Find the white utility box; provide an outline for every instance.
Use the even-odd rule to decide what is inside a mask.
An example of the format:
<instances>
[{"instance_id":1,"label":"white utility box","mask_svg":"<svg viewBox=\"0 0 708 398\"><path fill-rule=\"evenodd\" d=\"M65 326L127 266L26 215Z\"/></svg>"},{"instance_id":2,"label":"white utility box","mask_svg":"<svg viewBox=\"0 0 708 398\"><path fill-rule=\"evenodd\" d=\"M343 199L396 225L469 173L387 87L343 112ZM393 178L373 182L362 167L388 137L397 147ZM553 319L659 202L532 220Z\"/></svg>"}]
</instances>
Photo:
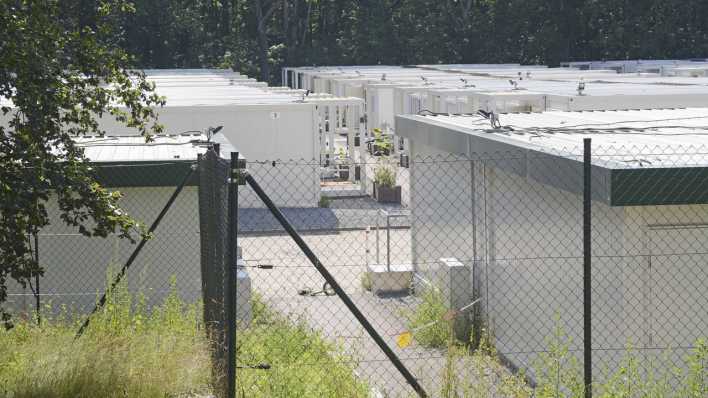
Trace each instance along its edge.
<instances>
[{"instance_id":1,"label":"white utility box","mask_svg":"<svg viewBox=\"0 0 708 398\"><path fill-rule=\"evenodd\" d=\"M371 291L375 294L382 295L407 292L411 286L413 274L413 268L412 264L392 264L388 266L385 264L370 264L367 269L371 283Z\"/></svg>"}]
</instances>

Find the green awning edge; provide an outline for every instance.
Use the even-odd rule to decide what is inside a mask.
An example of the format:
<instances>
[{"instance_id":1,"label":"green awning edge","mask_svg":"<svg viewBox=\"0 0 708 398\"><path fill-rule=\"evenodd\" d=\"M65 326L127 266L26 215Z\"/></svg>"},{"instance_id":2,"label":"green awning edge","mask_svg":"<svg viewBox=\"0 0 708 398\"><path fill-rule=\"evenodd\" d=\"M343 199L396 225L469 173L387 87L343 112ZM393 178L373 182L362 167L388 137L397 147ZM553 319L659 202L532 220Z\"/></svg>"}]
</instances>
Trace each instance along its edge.
<instances>
[{"instance_id":1,"label":"green awning edge","mask_svg":"<svg viewBox=\"0 0 708 398\"><path fill-rule=\"evenodd\" d=\"M91 163L94 172L97 180L100 184L106 187L153 187L176 186L180 184L192 166L196 161L167 161L163 162L157 161L119 162L101 162ZM188 186L194 186L198 185L198 173L194 173L187 183Z\"/></svg>"},{"instance_id":2,"label":"green awning edge","mask_svg":"<svg viewBox=\"0 0 708 398\"><path fill-rule=\"evenodd\" d=\"M674 168L650 168L628 169L615 169L611 171L611 206L679 205L700 204L708 204L708 167L678 167Z\"/></svg>"}]
</instances>

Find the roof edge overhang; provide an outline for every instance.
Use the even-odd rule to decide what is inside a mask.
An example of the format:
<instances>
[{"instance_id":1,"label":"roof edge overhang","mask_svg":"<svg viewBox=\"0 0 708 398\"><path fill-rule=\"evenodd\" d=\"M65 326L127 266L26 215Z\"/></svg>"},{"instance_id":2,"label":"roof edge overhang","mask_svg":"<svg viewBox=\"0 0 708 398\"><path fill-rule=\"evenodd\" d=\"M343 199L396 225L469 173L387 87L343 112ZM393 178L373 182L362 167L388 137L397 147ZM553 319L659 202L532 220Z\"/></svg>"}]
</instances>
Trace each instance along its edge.
<instances>
[{"instance_id":1,"label":"roof edge overhang","mask_svg":"<svg viewBox=\"0 0 708 398\"><path fill-rule=\"evenodd\" d=\"M196 160L164 161L154 160L156 161L104 162L90 162L94 170L96 179L103 186L112 188L123 187L174 187L179 186L193 165L196 164ZM194 186L198 185L198 173L193 173L186 183L187 186Z\"/></svg>"},{"instance_id":2,"label":"roof edge overhang","mask_svg":"<svg viewBox=\"0 0 708 398\"><path fill-rule=\"evenodd\" d=\"M577 194L583 194L583 165L582 152L570 147L568 151L553 151L491 133L492 129L485 131L455 126L426 117L415 115L397 115L396 120L396 134L421 144L443 151L468 157L473 160L479 160L493 167L522 176L527 179ZM708 167L627 168L614 162L594 158L592 166L592 199L613 206L683 205L692 204L708 204Z\"/></svg>"}]
</instances>

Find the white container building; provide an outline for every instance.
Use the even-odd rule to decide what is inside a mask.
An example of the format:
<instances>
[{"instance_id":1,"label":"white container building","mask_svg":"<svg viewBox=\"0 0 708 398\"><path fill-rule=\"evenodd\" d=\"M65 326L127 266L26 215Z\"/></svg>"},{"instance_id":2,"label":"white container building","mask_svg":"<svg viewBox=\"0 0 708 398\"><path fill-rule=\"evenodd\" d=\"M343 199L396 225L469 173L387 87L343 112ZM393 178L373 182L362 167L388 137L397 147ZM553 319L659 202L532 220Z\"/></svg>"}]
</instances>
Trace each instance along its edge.
<instances>
[{"instance_id":1,"label":"white container building","mask_svg":"<svg viewBox=\"0 0 708 398\"><path fill-rule=\"evenodd\" d=\"M582 348L582 171L582 139L591 137L594 149L593 166L593 335L596 371L615 368L627 344L648 349L635 352L643 360L668 348L668 359L678 364L697 339L706 337L708 326L708 276L706 248L708 232L708 159L705 155L708 143L705 137L708 109L670 109L658 110L500 114L501 128L492 128L488 119L472 116L429 116L411 115L397 116L397 133L410 141L410 197L413 262L422 276L431 277L440 258L459 258L473 273L471 289L482 301L480 308L493 331L497 350L519 367L530 367L535 351L547 349L546 339L554 332L556 312L560 315L565 330L575 341L570 350ZM448 161L429 166L415 159L433 159L437 156Z\"/></svg>"},{"instance_id":2,"label":"white container building","mask_svg":"<svg viewBox=\"0 0 708 398\"><path fill-rule=\"evenodd\" d=\"M148 226L154 221L178 186L196 164L198 156L206 151L207 136L193 133L175 135L157 135L148 143L140 136L87 136L75 139L84 150L101 184L122 193L121 207L130 215ZM75 227L67 226L60 218L61 213L56 200L49 200L46 207L50 222L38 235L38 246L44 274L40 279L40 296L43 305L50 305L57 314L63 307L80 312L89 312L108 284L125 263L137 246L113 235L107 238L87 237L80 234ZM202 299L202 279L200 263L200 229L198 171L194 173L176 199L124 278L131 293L144 293L148 305L161 303L170 293L173 277L175 292L188 303ZM29 288L25 289L14 283L9 283L8 306L17 311L28 313L34 310L34 298ZM227 159L233 149L226 139L217 135L211 139L220 144L221 156ZM248 274L242 270L238 273L244 286L248 283ZM245 309L249 304L245 301L238 307ZM251 293L243 292L245 298Z\"/></svg>"},{"instance_id":3,"label":"white container building","mask_svg":"<svg viewBox=\"0 0 708 398\"><path fill-rule=\"evenodd\" d=\"M195 75L178 70L164 71L145 71L149 79L155 82L157 92L167 98L167 105L159 110L159 118L169 134L187 131L205 132L208 127L222 126L224 135L238 147L251 166L250 171L259 180L266 191L272 193L275 204L286 207L317 207L320 199L321 166L339 148L344 148L347 157L357 157L353 145L354 137L359 134L363 100L349 97L337 97L280 87L255 86L241 76L231 72L200 73ZM135 134L135 131L126 131L117 123L106 118L103 127L111 134ZM248 191L240 200L243 207L263 207L262 203ZM293 175L309 176L307 184L303 184L304 178L292 179ZM334 146L337 139L341 145Z\"/></svg>"}]
</instances>

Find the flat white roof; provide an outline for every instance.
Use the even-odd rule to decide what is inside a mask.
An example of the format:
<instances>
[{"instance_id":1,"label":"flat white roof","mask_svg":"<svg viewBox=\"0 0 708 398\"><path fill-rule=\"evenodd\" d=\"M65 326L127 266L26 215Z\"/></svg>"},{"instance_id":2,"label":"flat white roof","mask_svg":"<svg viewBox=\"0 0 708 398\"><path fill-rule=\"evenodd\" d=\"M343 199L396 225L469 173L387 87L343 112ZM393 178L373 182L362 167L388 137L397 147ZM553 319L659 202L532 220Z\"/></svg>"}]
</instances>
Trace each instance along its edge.
<instances>
[{"instance_id":1,"label":"flat white roof","mask_svg":"<svg viewBox=\"0 0 708 398\"><path fill-rule=\"evenodd\" d=\"M147 142L143 136L86 136L74 138L78 146L84 148L86 157L92 162L100 163L109 162L133 162L196 161L198 154L206 152L206 146L198 144L208 139L205 135L197 134L185 134L181 135L154 135L151 142Z\"/></svg>"},{"instance_id":2,"label":"flat white roof","mask_svg":"<svg viewBox=\"0 0 708 398\"><path fill-rule=\"evenodd\" d=\"M505 144L507 148L534 149L544 152L571 156L581 156L584 138L590 138L598 160L605 156L612 162L606 166L613 168L708 166L708 156L695 156L678 150L679 148L697 150L702 148L708 151L708 109L702 108L682 109L565 112L553 111L538 113L512 113L499 115L500 128L492 128L490 121L479 115L406 115L397 117L397 134L436 147L445 148L461 135L465 135ZM488 151L490 147L484 146L481 151ZM437 127L426 130L425 125ZM643 160L636 160L640 154Z\"/></svg>"},{"instance_id":3,"label":"flat white roof","mask_svg":"<svg viewBox=\"0 0 708 398\"><path fill-rule=\"evenodd\" d=\"M614 206L708 204L708 109L676 109L668 110L562 112L553 112L526 114L500 114L500 126L492 127L491 122L480 115L435 116L405 115L396 117L396 133L411 140L412 156L432 156L439 152L461 155L487 163L492 167L521 176L526 179L578 194L583 193L583 139L592 139L592 198Z\"/></svg>"}]
</instances>

